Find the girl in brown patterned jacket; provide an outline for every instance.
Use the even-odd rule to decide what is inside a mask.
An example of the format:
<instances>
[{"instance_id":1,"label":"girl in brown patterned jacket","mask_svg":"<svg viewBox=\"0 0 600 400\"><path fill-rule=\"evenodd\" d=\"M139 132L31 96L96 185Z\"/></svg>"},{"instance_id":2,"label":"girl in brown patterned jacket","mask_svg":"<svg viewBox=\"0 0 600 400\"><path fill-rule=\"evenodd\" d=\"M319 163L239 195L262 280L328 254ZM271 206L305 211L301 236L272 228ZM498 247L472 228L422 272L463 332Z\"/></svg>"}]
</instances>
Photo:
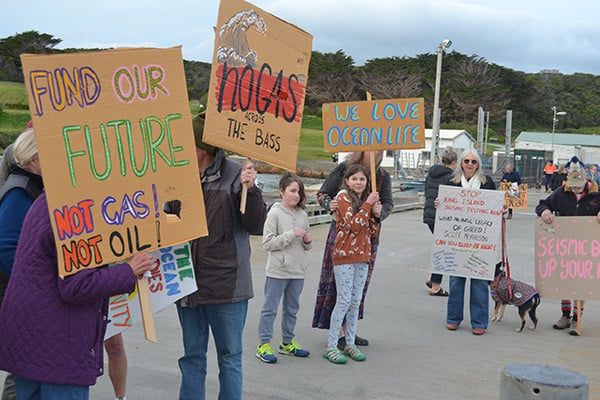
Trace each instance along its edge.
<instances>
[{"instance_id":1,"label":"girl in brown patterned jacket","mask_svg":"<svg viewBox=\"0 0 600 400\"><path fill-rule=\"evenodd\" d=\"M336 235L333 253L333 260L337 294L336 304L331 316L328 343L323 356L333 363L339 364L346 363L347 359L337 347L339 332L345 317L346 319L345 346L344 353L357 361L364 361L366 357L355 345L356 326L358 318L358 309L366 279L371 250L371 238L377 235L379 228L377 220L381 213L382 206L377 192L369 193L369 182L367 170L361 165L356 164L348 168L344 177L343 188L336 197L338 204L336 211Z\"/></svg>"}]
</instances>

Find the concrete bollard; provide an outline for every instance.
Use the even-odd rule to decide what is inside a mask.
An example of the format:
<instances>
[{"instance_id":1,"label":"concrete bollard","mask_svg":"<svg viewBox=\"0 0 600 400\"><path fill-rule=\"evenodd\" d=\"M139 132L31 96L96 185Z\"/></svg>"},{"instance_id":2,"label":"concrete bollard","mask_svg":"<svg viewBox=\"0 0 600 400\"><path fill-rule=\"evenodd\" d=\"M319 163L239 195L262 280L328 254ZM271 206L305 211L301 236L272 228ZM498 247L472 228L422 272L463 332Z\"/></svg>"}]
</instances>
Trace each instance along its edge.
<instances>
[{"instance_id":1,"label":"concrete bollard","mask_svg":"<svg viewBox=\"0 0 600 400\"><path fill-rule=\"evenodd\" d=\"M530 399L541 400L588 400L589 390L589 380L584 376L574 371L556 367L531 364L513 364L506 367L503 371L501 378L499 400L526 400Z\"/></svg>"}]
</instances>

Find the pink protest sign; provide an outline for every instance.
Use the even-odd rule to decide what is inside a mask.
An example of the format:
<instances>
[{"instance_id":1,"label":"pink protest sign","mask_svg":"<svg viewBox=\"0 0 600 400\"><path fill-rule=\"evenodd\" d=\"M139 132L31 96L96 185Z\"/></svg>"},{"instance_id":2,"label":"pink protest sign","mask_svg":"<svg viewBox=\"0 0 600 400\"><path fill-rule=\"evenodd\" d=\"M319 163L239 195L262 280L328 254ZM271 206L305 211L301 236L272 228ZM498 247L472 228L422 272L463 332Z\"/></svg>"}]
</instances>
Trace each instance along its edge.
<instances>
[{"instance_id":1,"label":"pink protest sign","mask_svg":"<svg viewBox=\"0 0 600 400\"><path fill-rule=\"evenodd\" d=\"M555 217L552 224L545 224L540 217L536 219L535 230L535 271L536 287L542 297L558 299L600 300L600 242L597 238L600 231L600 225L595 217Z\"/></svg>"}]
</instances>

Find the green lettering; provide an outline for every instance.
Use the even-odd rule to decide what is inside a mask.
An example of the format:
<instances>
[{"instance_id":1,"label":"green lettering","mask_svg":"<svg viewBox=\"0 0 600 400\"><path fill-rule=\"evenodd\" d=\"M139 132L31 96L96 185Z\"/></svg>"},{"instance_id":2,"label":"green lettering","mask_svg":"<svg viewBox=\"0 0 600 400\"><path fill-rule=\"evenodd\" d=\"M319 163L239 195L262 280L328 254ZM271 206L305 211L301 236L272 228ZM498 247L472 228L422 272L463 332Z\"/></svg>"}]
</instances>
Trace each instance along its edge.
<instances>
[{"instance_id":1,"label":"green lettering","mask_svg":"<svg viewBox=\"0 0 600 400\"><path fill-rule=\"evenodd\" d=\"M67 126L63 127L63 138L65 143L65 147L67 158L68 165L69 169L69 173L73 187L76 187L76 179L73 164L73 158L75 157L84 156L86 153L83 151L72 151L70 143L69 136L68 136L71 131L77 131L81 129L81 125L74 125L72 126Z\"/></svg>"}]
</instances>

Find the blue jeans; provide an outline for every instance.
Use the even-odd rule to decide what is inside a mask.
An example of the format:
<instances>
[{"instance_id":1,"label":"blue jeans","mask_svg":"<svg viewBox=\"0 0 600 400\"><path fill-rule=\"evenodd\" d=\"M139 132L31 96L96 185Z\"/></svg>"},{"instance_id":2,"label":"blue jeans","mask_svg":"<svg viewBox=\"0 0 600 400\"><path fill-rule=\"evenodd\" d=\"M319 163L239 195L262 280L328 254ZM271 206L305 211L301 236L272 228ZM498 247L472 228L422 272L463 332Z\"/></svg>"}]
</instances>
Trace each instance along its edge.
<instances>
[{"instance_id":1,"label":"blue jeans","mask_svg":"<svg viewBox=\"0 0 600 400\"><path fill-rule=\"evenodd\" d=\"M179 365L182 375L179 400L205 400L205 383L207 368L207 349L209 337L209 327L212 332L216 348L219 368L219 378L220 388L218 400L242 400L242 335L246 319L248 304L247 300L242 302L223 304L211 304L194 307L177 307L178 314L183 334L184 356L179 359Z\"/></svg>"},{"instance_id":2,"label":"blue jeans","mask_svg":"<svg viewBox=\"0 0 600 400\"><path fill-rule=\"evenodd\" d=\"M18 400L63 400L67 399L72 400L89 400L89 386L70 385L62 384L55 384L30 380L15 375L15 386Z\"/></svg>"},{"instance_id":3,"label":"blue jeans","mask_svg":"<svg viewBox=\"0 0 600 400\"><path fill-rule=\"evenodd\" d=\"M470 278L470 310L471 324L473 329L478 328L487 329L489 317L489 293L488 280ZM464 299L464 293L466 278L462 277L450 276L450 288L447 306L447 324L453 324L460 325L463 319Z\"/></svg>"}]
</instances>

